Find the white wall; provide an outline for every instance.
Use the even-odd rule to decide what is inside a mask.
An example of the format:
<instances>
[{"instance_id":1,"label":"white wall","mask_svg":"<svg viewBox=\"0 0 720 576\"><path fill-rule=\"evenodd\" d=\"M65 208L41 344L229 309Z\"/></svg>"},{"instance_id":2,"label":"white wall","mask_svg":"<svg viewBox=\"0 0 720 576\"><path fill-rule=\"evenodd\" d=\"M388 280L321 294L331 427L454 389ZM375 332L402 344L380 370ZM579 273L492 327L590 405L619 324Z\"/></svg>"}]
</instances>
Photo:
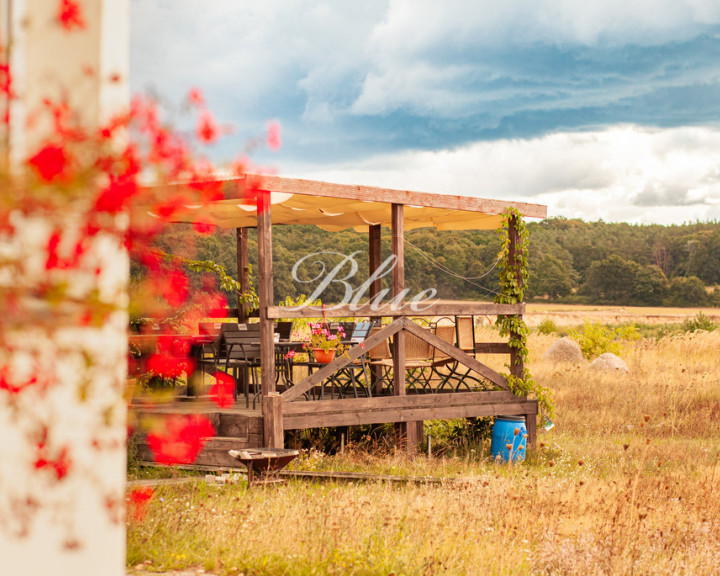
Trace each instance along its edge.
<instances>
[{"instance_id":1,"label":"white wall","mask_svg":"<svg viewBox=\"0 0 720 576\"><path fill-rule=\"evenodd\" d=\"M36 375L40 381L15 395L0 389L0 573L10 575L125 575L125 404L123 397L126 375L127 315L122 309L127 299L128 256L119 239L110 235L97 236L82 268L67 272L68 294L82 302L96 288L102 301L121 305L100 327L84 326L71 297L52 310L45 299L33 297L36 289L45 279L45 247L52 227L60 223L67 236L84 224L71 209L45 217L14 212L11 219L17 233L12 236L0 234L0 286L26 287L23 317L13 318L5 310L0 321L0 370L15 383ZM86 29L70 32L61 28L55 18L60 0L12 0L11 62L17 98L11 102L10 156L16 164L33 152L47 133L48 124L37 115L44 98L66 97L72 108L81 112L84 123L92 126L128 105L129 0L81 0ZM68 474L59 480L50 468L35 469L42 427L49 428L48 455L64 446L69 456ZM6 43L9 0L0 1L1 40ZM0 194L11 198L12 189L5 188ZM15 267L9 275L8 261ZM47 318L59 318L50 325Z\"/></svg>"}]
</instances>

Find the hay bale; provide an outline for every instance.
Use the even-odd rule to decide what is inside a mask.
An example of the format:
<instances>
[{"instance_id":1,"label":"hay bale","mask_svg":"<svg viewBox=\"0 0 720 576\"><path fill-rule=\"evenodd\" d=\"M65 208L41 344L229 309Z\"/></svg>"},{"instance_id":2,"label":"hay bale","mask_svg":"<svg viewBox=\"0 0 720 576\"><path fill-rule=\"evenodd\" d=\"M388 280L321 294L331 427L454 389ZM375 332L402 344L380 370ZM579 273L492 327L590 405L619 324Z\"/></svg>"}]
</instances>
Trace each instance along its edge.
<instances>
[{"instance_id":1,"label":"hay bale","mask_svg":"<svg viewBox=\"0 0 720 576\"><path fill-rule=\"evenodd\" d=\"M590 367L591 369L607 371L615 371L628 372L629 370L627 366L623 360L614 354L610 353L603 353L591 363Z\"/></svg>"},{"instance_id":2,"label":"hay bale","mask_svg":"<svg viewBox=\"0 0 720 576\"><path fill-rule=\"evenodd\" d=\"M555 362L574 363L580 363L584 361L580 346L574 341L566 337L564 337L559 339L550 346L544 354L544 358Z\"/></svg>"}]
</instances>

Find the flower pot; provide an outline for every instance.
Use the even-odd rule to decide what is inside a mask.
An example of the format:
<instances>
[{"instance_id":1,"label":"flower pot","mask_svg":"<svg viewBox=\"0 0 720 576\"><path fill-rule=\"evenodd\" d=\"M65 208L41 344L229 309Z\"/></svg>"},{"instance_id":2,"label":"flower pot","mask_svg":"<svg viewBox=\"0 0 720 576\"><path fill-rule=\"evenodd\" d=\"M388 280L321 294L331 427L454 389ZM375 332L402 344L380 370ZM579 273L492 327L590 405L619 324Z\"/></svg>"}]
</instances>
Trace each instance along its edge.
<instances>
[{"instance_id":1,"label":"flower pot","mask_svg":"<svg viewBox=\"0 0 720 576\"><path fill-rule=\"evenodd\" d=\"M325 350L317 348L312 350L316 362L323 364L331 363L334 360L336 351L335 349Z\"/></svg>"}]
</instances>

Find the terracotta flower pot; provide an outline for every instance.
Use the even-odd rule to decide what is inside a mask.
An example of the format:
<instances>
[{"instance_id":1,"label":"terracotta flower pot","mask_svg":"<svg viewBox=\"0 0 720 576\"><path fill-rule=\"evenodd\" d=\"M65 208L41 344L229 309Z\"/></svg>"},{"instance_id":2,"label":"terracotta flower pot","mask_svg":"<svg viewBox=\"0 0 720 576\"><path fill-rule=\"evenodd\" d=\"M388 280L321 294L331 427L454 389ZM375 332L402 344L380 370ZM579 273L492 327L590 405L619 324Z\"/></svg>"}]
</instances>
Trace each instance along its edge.
<instances>
[{"instance_id":1,"label":"terracotta flower pot","mask_svg":"<svg viewBox=\"0 0 720 576\"><path fill-rule=\"evenodd\" d=\"M316 362L324 364L330 363L334 360L336 351L335 349L325 350L316 348L312 350Z\"/></svg>"}]
</instances>

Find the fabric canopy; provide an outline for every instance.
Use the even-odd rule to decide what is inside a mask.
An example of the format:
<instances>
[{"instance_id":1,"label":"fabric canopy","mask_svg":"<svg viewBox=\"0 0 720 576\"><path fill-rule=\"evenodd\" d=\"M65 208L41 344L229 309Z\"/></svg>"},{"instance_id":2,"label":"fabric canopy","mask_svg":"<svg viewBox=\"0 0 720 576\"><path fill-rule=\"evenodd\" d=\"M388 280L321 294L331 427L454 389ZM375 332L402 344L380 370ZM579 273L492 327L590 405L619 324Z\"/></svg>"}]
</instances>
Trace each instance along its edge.
<instances>
[{"instance_id":1,"label":"fabric canopy","mask_svg":"<svg viewBox=\"0 0 720 576\"><path fill-rule=\"evenodd\" d=\"M334 231L349 229L365 231L369 225L391 226L391 205L387 203L341 198L271 192L271 218L273 225L308 224L316 225L325 230ZM406 230L430 226L440 230L497 229L501 224L501 217L496 214L485 214L479 212L407 205L404 208L404 226ZM256 227L256 207L237 199L228 199L201 206L186 206L173 219L180 222L202 222L225 228Z\"/></svg>"}]
</instances>

